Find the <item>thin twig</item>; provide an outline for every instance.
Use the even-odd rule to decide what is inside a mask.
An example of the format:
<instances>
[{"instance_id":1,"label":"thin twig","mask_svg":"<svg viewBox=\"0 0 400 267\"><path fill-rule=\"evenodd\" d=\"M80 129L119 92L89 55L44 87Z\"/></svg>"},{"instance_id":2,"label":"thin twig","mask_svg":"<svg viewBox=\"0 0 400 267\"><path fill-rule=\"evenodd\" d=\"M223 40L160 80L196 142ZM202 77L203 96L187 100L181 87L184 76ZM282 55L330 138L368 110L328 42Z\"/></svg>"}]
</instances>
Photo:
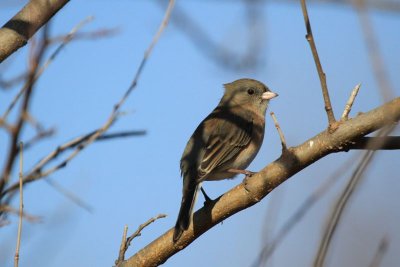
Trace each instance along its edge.
<instances>
[{"instance_id":1,"label":"thin twig","mask_svg":"<svg viewBox=\"0 0 400 267\"><path fill-rule=\"evenodd\" d=\"M19 152L20 150L20 154L19 175L19 191L20 195L19 214L19 222L18 227L17 242L15 255L14 262L14 267L18 267L19 262L20 248L21 237L22 229L23 208L23 144L21 141Z\"/></svg>"},{"instance_id":2,"label":"thin twig","mask_svg":"<svg viewBox=\"0 0 400 267\"><path fill-rule=\"evenodd\" d=\"M373 69L373 73L378 84L383 101L387 101L395 96L394 89L390 82L387 71L386 70L381 51L379 48L378 38L374 30L371 19L368 12L366 5L367 4L365 0L352 0L353 5L355 5L360 22L361 27L366 46L367 46L368 54Z\"/></svg>"},{"instance_id":3,"label":"thin twig","mask_svg":"<svg viewBox=\"0 0 400 267\"><path fill-rule=\"evenodd\" d=\"M329 216L318 250L317 254L314 261L314 267L320 267L324 266L325 259L333 237L343 213L345 207L352 195L356 188L361 182L363 180L365 171L376 154L375 155L375 151L368 150L364 155L350 179L345 188L339 197ZM386 128L382 129L378 134L379 137L385 136L389 134L394 128L393 126Z\"/></svg>"},{"instance_id":4,"label":"thin twig","mask_svg":"<svg viewBox=\"0 0 400 267\"><path fill-rule=\"evenodd\" d=\"M28 112L27 112L22 116L24 116L24 120L26 121L38 132L44 131L44 128L42 124ZM23 146L26 148L26 145Z\"/></svg>"},{"instance_id":5,"label":"thin twig","mask_svg":"<svg viewBox=\"0 0 400 267\"><path fill-rule=\"evenodd\" d=\"M30 56L29 65L29 70L26 83L26 89L24 95L16 124L11 133L11 137L10 146L8 153L7 159L3 169L2 174L0 181L0 195L4 189L10 178L10 174L12 170L16 156L18 153L18 147L19 137L25 121L24 118L24 114L29 110L29 106L31 99L32 92L35 84L35 80L34 78L38 70L41 61L47 48L48 29L49 27L47 23L43 30L40 44L37 50L31 58ZM3 121L6 121L5 117L3 117ZM34 49L30 50L33 51Z\"/></svg>"},{"instance_id":6,"label":"thin twig","mask_svg":"<svg viewBox=\"0 0 400 267\"><path fill-rule=\"evenodd\" d=\"M154 36L152 41L147 49L144 54L144 56L137 70L134 78L130 86L122 98L114 107L114 113L119 110L119 108L125 101L131 92L136 86L139 78L144 67L146 62L159 38L167 25L169 21L171 14L173 8L175 3L175 0L170 0L165 14L160 26L159 26L158 30Z\"/></svg>"},{"instance_id":7,"label":"thin twig","mask_svg":"<svg viewBox=\"0 0 400 267\"><path fill-rule=\"evenodd\" d=\"M128 227L129 226L125 225L124 228L123 234L119 251L119 255L116 261L115 262L115 266L117 266L125 260L125 253L127 249L126 246L127 235Z\"/></svg>"},{"instance_id":8,"label":"thin twig","mask_svg":"<svg viewBox=\"0 0 400 267\"><path fill-rule=\"evenodd\" d=\"M103 141L112 139L117 138L122 138L138 136L142 136L146 135L146 131L144 130L139 130L135 131L128 131L118 132L106 134L101 135L97 140L98 141Z\"/></svg>"},{"instance_id":9,"label":"thin twig","mask_svg":"<svg viewBox=\"0 0 400 267\"><path fill-rule=\"evenodd\" d=\"M77 32L72 39L72 41L82 40L99 39L97 38L109 37L115 35L119 33L120 29L116 28L104 28L106 29L102 29L86 32ZM67 36L64 34L65 35L55 36L50 38L49 41L50 44L61 42L64 42Z\"/></svg>"},{"instance_id":10,"label":"thin twig","mask_svg":"<svg viewBox=\"0 0 400 267\"><path fill-rule=\"evenodd\" d=\"M233 71L253 70L260 66L263 61L262 58L262 50L265 45L265 21L263 21L262 9L259 6L259 1L245 1L246 5L244 9L246 19L245 24L247 36L240 39L246 40L246 51L240 54L232 50L230 45L219 44L218 42L213 40L212 36L195 21L192 16L185 11L182 7L176 6L174 10L174 15L170 22L185 35L199 51L212 61L225 69L229 69ZM165 1L159 0L160 5L163 9Z\"/></svg>"},{"instance_id":11,"label":"thin twig","mask_svg":"<svg viewBox=\"0 0 400 267\"><path fill-rule=\"evenodd\" d=\"M8 89L21 82L27 79L27 73L25 72L22 73L14 77L7 80L5 80L0 77L0 88L4 89Z\"/></svg>"},{"instance_id":12,"label":"thin twig","mask_svg":"<svg viewBox=\"0 0 400 267\"><path fill-rule=\"evenodd\" d=\"M2 119L4 118L0 118L0 127L2 127L6 129L6 131L8 131L11 135L14 129L12 125L11 125L7 122Z\"/></svg>"},{"instance_id":13,"label":"thin twig","mask_svg":"<svg viewBox=\"0 0 400 267\"><path fill-rule=\"evenodd\" d=\"M83 150L101 136L105 132L109 129L112 124L114 123L118 116L120 108L123 105L130 94L136 86L140 76L150 54L166 26L169 20L171 13L173 7L175 2L174 0L170 0L169 4L164 17L160 26L152 41L147 49L144 54L144 56L137 70L133 80L129 87L120 100L115 104L113 109L110 115L104 124L88 138L88 139L81 143L59 164L45 171L42 171L42 167L50 160L54 158L54 156L59 154L58 148L43 159L36 165L33 169L24 179L24 183L30 182L47 176L64 167ZM2 196L16 189L13 185L3 192ZM64 150L71 147L68 144L64 149Z\"/></svg>"},{"instance_id":14,"label":"thin twig","mask_svg":"<svg viewBox=\"0 0 400 267\"><path fill-rule=\"evenodd\" d=\"M327 115L330 129L334 130L334 123L336 122L333 111L330 99L326 80L326 76L321 65L316 46L314 40L310 22L307 9L305 0L301 0L301 5L305 24L307 32L306 37L311 49L317 70L319 77L321 85L323 97L324 98L325 108Z\"/></svg>"},{"instance_id":15,"label":"thin twig","mask_svg":"<svg viewBox=\"0 0 400 267\"><path fill-rule=\"evenodd\" d=\"M356 97L359 91L361 85L360 83L355 86L355 87L352 91L350 96L345 106L343 113L341 117L342 120L347 120L353 104Z\"/></svg>"},{"instance_id":16,"label":"thin twig","mask_svg":"<svg viewBox=\"0 0 400 267\"><path fill-rule=\"evenodd\" d=\"M333 236L337 228L339 222L343 213L344 208L356 186L362 179L362 178L367 166L368 166L372 159L374 154L372 151L367 151L359 164L354 172L352 176L338 200L334 207L332 212L327 223L326 229L324 231L315 260L313 266L316 267L320 267L324 266L325 259Z\"/></svg>"},{"instance_id":17,"label":"thin twig","mask_svg":"<svg viewBox=\"0 0 400 267\"><path fill-rule=\"evenodd\" d=\"M291 216L287 220L282 226L277 233L273 239L269 242L265 244L261 251L257 260L252 266L266 266L267 262L276 249L290 232L304 217L319 200L325 195L327 191L333 187L335 183L339 181L339 179L354 163L354 162L359 155L356 155L347 160L328 177L325 182L320 185L312 194L308 196L305 200Z\"/></svg>"},{"instance_id":18,"label":"thin twig","mask_svg":"<svg viewBox=\"0 0 400 267\"><path fill-rule=\"evenodd\" d=\"M72 192L64 188L59 184L53 180L49 179L47 179L43 180L61 194L74 203L88 212L91 213L93 212L93 208L88 204L84 201L78 196Z\"/></svg>"},{"instance_id":19,"label":"thin twig","mask_svg":"<svg viewBox=\"0 0 400 267\"><path fill-rule=\"evenodd\" d=\"M92 18L94 17L88 17L82 21L70 31L62 42L51 55L48 59L43 65L35 74L32 80L33 83L37 81L37 80L41 75L53 61L55 58L59 53L65 46L68 43L72 40L76 32L83 26L87 23L94 19ZM20 90L11 102L10 104L3 115L3 120L6 120L9 114L19 99L27 89L29 84L27 82ZM49 42L48 40L45 40L45 46L48 46Z\"/></svg>"},{"instance_id":20,"label":"thin twig","mask_svg":"<svg viewBox=\"0 0 400 267\"><path fill-rule=\"evenodd\" d=\"M126 225L124 228L123 239L120 247L118 259L115 262L115 266L119 266L124 260L125 256L125 254L131 243L133 239L139 236L141 236L141 231L152 223L161 218L164 218L168 215L164 214L160 214L156 216L155 216L139 226L137 230L130 236L126 239L128 227Z\"/></svg>"},{"instance_id":21,"label":"thin twig","mask_svg":"<svg viewBox=\"0 0 400 267\"><path fill-rule=\"evenodd\" d=\"M132 240L137 237L140 236L141 236L141 231L152 223L161 218L164 218L168 215L164 214L160 214L150 219L144 223L140 225L136 231L126 239L126 249L128 249L131 244Z\"/></svg>"},{"instance_id":22,"label":"thin twig","mask_svg":"<svg viewBox=\"0 0 400 267\"><path fill-rule=\"evenodd\" d=\"M286 141L284 135L282 131L275 115L274 112L271 112L270 114L274 122L276 128L278 132L281 142L282 147L282 151L286 151L287 150L287 146Z\"/></svg>"},{"instance_id":23,"label":"thin twig","mask_svg":"<svg viewBox=\"0 0 400 267\"><path fill-rule=\"evenodd\" d=\"M38 162L33 168L24 178L24 185L45 177L49 175L57 170L62 168L66 166L66 162L64 165L60 164L44 172L41 170L51 162L59 157L62 153L67 151L67 150L75 148L79 149L80 146L99 131L98 129L87 134L73 139L59 146ZM99 141L108 140L112 138L120 138L134 136L140 136L146 134L146 131L140 130L142 131L131 131L119 132L108 134L103 134L94 141ZM16 190L18 188L18 184L16 183L7 188L3 193L0 198L5 195Z\"/></svg>"},{"instance_id":24,"label":"thin twig","mask_svg":"<svg viewBox=\"0 0 400 267\"><path fill-rule=\"evenodd\" d=\"M273 232L274 234L276 228L279 227L278 221L279 217L279 213L282 212L282 206L284 198L285 193L285 186L279 190L277 190L270 196L265 218L264 217L264 222L261 240L266 245L271 243L273 236ZM272 255L267 255L263 253L260 253L258 260L253 266L266 266L266 261L270 262L269 263L268 267L273 266Z\"/></svg>"},{"instance_id":25,"label":"thin twig","mask_svg":"<svg viewBox=\"0 0 400 267\"><path fill-rule=\"evenodd\" d=\"M376 252L373 258L369 267L377 267L381 266L381 264L382 260L388 249L389 245L389 240L387 236L385 235L381 240L378 247Z\"/></svg>"},{"instance_id":26,"label":"thin twig","mask_svg":"<svg viewBox=\"0 0 400 267\"><path fill-rule=\"evenodd\" d=\"M30 139L26 141L24 147L25 151L30 148L37 143L42 140L46 138L50 137L54 135L56 131L55 128L51 128L49 129L43 130L39 132L34 136Z\"/></svg>"},{"instance_id":27,"label":"thin twig","mask_svg":"<svg viewBox=\"0 0 400 267\"><path fill-rule=\"evenodd\" d=\"M3 213L14 214L18 216L19 216L19 209L13 207L8 205L1 205L0 208L0 213ZM42 222L42 217L29 214L25 212L23 212L23 215L22 215L24 219L32 223L37 223Z\"/></svg>"}]
</instances>

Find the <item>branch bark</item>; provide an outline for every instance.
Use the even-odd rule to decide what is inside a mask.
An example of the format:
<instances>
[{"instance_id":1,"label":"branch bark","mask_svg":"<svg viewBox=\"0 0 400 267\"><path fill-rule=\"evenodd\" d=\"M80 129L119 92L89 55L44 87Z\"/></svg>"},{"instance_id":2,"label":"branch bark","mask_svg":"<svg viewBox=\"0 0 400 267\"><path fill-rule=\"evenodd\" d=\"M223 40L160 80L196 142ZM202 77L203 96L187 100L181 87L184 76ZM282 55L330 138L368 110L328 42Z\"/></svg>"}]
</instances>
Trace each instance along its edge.
<instances>
[{"instance_id":1,"label":"branch bark","mask_svg":"<svg viewBox=\"0 0 400 267\"><path fill-rule=\"evenodd\" d=\"M25 45L30 38L44 25L70 0L31 0L10 20L0 29L0 63L2 62L13 53Z\"/></svg>"},{"instance_id":2,"label":"branch bark","mask_svg":"<svg viewBox=\"0 0 400 267\"><path fill-rule=\"evenodd\" d=\"M322 132L296 147L292 147L282 154L280 158L271 163L259 172L233 188L208 205L197 211L193 216L193 222L185 232L177 243L172 242L173 228L169 230L123 263L121 266L127 267L132 266L156 266L162 264L170 257L186 247L205 232L225 219L257 203L283 182L316 161L330 154L343 150L356 140L382 127L393 123L399 121L400 117L400 99L399 97L375 109L347 121L340 122L336 131L331 133L327 130Z\"/></svg>"}]
</instances>

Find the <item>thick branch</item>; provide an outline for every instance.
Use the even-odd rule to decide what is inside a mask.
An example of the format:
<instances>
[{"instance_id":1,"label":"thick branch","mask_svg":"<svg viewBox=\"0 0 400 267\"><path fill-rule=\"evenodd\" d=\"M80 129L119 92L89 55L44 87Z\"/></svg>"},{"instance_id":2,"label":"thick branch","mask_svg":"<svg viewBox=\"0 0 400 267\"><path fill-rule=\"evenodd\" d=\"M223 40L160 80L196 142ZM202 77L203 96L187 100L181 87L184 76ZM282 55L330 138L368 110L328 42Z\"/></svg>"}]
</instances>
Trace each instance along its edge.
<instances>
[{"instance_id":1,"label":"thick branch","mask_svg":"<svg viewBox=\"0 0 400 267\"><path fill-rule=\"evenodd\" d=\"M205 232L220 222L236 213L257 203L283 182L298 172L302 170L314 162L329 154L339 151L348 144L384 126L397 122L400 118L400 98L397 98L369 112L362 114L357 117L341 123L335 132L331 133L324 131L300 145L296 147L291 148L279 158L267 166L258 173L246 180L245 184L241 183L208 205L202 208L195 213L193 217L194 223L190 225L188 230L184 232L180 240L174 244L172 239L173 233L173 228L169 230L130 258L122 266L156 266L161 264L173 255L183 249Z\"/></svg>"},{"instance_id":2,"label":"thick branch","mask_svg":"<svg viewBox=\"0 0 400 267\"><path fill-rule=\"evenodd\" d=\"M30 38L45 24L47 23L49 19L63 7L70 0L31 0L10 20L0 29L0 63L17 50L25 45Z\"/></svg>"}]
</instances>

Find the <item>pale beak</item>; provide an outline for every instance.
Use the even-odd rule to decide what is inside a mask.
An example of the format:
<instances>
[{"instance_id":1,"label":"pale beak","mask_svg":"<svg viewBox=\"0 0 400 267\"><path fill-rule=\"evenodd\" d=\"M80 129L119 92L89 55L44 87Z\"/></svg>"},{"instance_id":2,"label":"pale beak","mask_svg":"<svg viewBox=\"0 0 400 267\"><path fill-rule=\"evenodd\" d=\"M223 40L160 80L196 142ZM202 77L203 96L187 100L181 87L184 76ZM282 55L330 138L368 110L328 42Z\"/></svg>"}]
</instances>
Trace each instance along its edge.
<instances>
[{"instance_id":1,"label":"pale beak","mask_svg":"<svg viewBox=\"0 0 400 267\"><path fill-rule=\"evenodd\" d=\"M266 91L268 92L264 92L262 95L262 99L265 100L269 100L278 96L278 94L270 91Z\"/></svg>"}]
</instances>

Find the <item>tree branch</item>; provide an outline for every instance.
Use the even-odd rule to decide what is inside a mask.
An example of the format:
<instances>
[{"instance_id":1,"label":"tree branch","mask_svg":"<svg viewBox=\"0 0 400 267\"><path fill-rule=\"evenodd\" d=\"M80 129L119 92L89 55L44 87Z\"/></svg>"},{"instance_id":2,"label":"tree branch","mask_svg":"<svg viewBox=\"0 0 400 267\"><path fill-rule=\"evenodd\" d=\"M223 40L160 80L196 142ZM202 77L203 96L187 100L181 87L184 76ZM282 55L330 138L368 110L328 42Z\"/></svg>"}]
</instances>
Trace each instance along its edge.
<instances>
[{"instance_id":1,"label":"tree branch","mask_svg":"<svg viewBox=\"0 0 400 267\"><path fill-rule=\"evenodd\" d=\"M4 61L8 57L17 50L25 45L30 38L44 25L70 0L31 0L10 20L0 29L0 63Z\"/></svg>"},{"instance_id":2,"label":"tree branch","mask_svg":"<svg viewBox=\"0 0 400 267\"><path fill-rule=\"evenodd\" d=\"M282 152L285 152L287 150L287 146L285 138L280 126L278 122L274 113L275 112L271 112L270 114L274 122L276 128L278 132L281 142L282 148Z\"/></svg>"},{"instance_id":3,"label":"tree branch","mask_svg":"<svg viewBox=\"0 0 400 267\"><path fill-rule=\"evenodd\" d=\"M23 144L21 141L20 146L20 155L19 176L19 191L20 195L19 216L18 231L17 238L17 242L15 255L14 260L14 267L18 267L19 263L20 250L20 246L22 230L23 207L23 180L22 182L23 174Z\"/></svg>"},{"instance_id":4,"label":"tree branch","mask_svg":"<svg viewBox=\"0 0 400 267\"><path fill-rule=\"evenodd\" d=\"M66 45L72 40L79 29L87 23L91 21L94 17L88 17L82 21L71 30L65 37L63 41L56 49L47 60L36 72L33 78L32 79L32 83L35 83L42 74L47 68L54 60L55 58ZM11 102L9 106L6 110L2 118L2 120L6 121L7 117L16 104L19 99L28 88L29 84L26 83L20 90ZM43 41L43 46L47 47L50 43L48 38L45 38L47 39Z\"/></svg>"},{"instance_id":5,"label":"tree branch","mask_svg":"<svg viewBox=\"0 0 400 267\"><path fill-rule=\"evenodd\" d=\"M26 174L23 180L24 186L32 182L45 177L66 166L72 158L68 158L61 163L45 171L42 170L53 161L55 160L62 154L68 150L73 149L79 150L82 145L89 140L101 130L99 129L96 130L82 136L73 139L59 146L39 161L28 174ZM97 137L94 141L98 141L109 140L115 138L120 138L145 135L147 133L143 131L132 131L118 132L107 134L104 133ZM6 195L15 192L18 188L19 184L16 182L3 191L0 195L0 199Z\"/></svg>"},{"instance_id":6,"label":"tree branch","mask_svg":"<svg viewBox=\"0 0 400 267\"><path fill-rule=\"evenodd\" d=\"M359 91L361 85L360 83L355 86L355 87L352 91L350 96L345 106L345 108L342 114L341 119L343 120L347 120L352 107L356 97Z\"/></svg>"},{"instance_id":7,"label":"tree branch","mask_svg":"<svg viewBox=\"0 0 400 267\"><path fill-rule=\"evenodd\" d=\"M383 137L363 137L354 142L350 147L351 150L361 149L362 150L399 150L400 148L400 136L387 136Z\"/></svg>"},{"instance_id":8,"label":"tree branch","mask_svg":"<svg viewBox=\"0 0 400 267\"><path fill-rule=\"evenodd\" d=\"M329 128L333 130L335 129L334 124L336 122L330 100L329 93L326 80L326 76L324 72L319 58L312 31L311 26L309 19L306 5L305 0L301 0L301 5L304 19L307 32L306 37L311 49L317 70L319 77L320 81L325 105L325 109L328 117Z\"/></svg>"},{"instance_id":9,"label":"tree branch","mask_svg":"<svg viewBox=\"0 0 400 267\"><path fill-rule=\"evenodd\" d=\"M32 92L35 85L35 80L34 78L38 70L41 61L44 55L47 45L48 30L46 26L45 28L37 52L33 52L33 55L30 59L29 73L26 82L26 89L23 94L24 96L18 117L18 119L11 133L11 139L10 146L6 162L0 180L0 194L2 193L6 184L8 183L13 166L15 158L18 152L18 143L21 132L24 125L25 119L25 114L28 112L31 99ZM1 45L1 38L0 43Z\"/></svg>"},{"instance_id":10,"label":"tree branch","mask_svg":"<svg viewBox=\"0 0 400 267\"><path fill-rule=\"evenodd\" d=\"M88 146L94 142L109 129L116 120L119 114L121 106L123 105L131 93L136 87L138 81L146 63L154 47L168 23L175 2L174 0L170 0L163 19L152 41L147 49L141 62L129 87L120 99L115 105L110 115L103 125L92 134L89 134L89 138L82 137L75 141L80 143L77 147L72 146L70 143L64 144L62 148L58 148L42 159L24 179L25 184L47 176L63 168L83 150ZM60 153L61 149L65 150L70 148L74 148L74 150L60 163L55 166L44 171L41 170L48 162L54 159ZM3 191L4 186L8 180L4 179L0 181L0 199L17 188L13 185ZM7 166L9 166L11 171L12 165L8 164ZM8 177L5 174L4 177Z\"/></svg>"},{"instance_id":11,"label":"tree branch","mask_svg":"<svg viewBox=\"0 0 400 267\"><path fill-rule=\"evenodd\" d=\"M377 267L381 266L381 264L382 260L388 249L390 241L388 237L385 235L381 240L378 247L376 252L373 258L371 263L370 263L369 267Z\"/></svg>"},{"instance_id":12,"label":"tree branch","mask_svg":"<svg viewBox=\"0 0 400 267\"><path fill-rule=\"evenodd\" d=\"M168 215L164 214L160 214L156 216L152 218L151 218L144 223L140 225L136 231L130 236L127 239L127 234L128 228L126 225L124 228L123 236L120 248L119 253L118 259L115 262L115 266L118 266L123 263L125 255L125 254L131 243L133 239L139 236L141 236L141 231L152 223L161 218L164 218Z\"/></svg>"},{"instance_id":13,"label":"tree branch","mask_svg":"<svg viewBox=\"0 0 400 267\"><path fill-rule=\"evenodd\" d=\"M341 177L354 163L354 161L358 155L354 155L351 159L346 161L329 176L312 194L307 197L304 201L298 208L282 225L270 242L264 242L264 246L261 250L259 255L257 259L252 266L254 267L261 266L267 266L267 263L276 249L281 243L287 235L303 218L310 209L325 195L328 190L332 188L335 183L338 182Z\"/></svg>"},{"instance_id":14,"label":"tree branch","mask_svg":"<svg viewBox=\"0 0 400 267\"><path fill-rule=\"evenodd\" d=\"M296 147L288 148L288 153L284 153L282 156L251 177L246 179L246 184L242 183L236 186L215 200L209 205L205 206L196 212L193 217L193 222L185 232L177 243L173 243L172 237L174 228L172 228L127 260L123 266L156 266L164 262L173 255L186 247L205 232L228 217L259 202L275 188L292 176L318 160L332 153L339 151L350 142L358 139L386 125L390 125L400 119L400 97L395 99L375 109L347 121L341 122L335 132L324 131L300 145Z\"/></svg>"}]
</instances>

